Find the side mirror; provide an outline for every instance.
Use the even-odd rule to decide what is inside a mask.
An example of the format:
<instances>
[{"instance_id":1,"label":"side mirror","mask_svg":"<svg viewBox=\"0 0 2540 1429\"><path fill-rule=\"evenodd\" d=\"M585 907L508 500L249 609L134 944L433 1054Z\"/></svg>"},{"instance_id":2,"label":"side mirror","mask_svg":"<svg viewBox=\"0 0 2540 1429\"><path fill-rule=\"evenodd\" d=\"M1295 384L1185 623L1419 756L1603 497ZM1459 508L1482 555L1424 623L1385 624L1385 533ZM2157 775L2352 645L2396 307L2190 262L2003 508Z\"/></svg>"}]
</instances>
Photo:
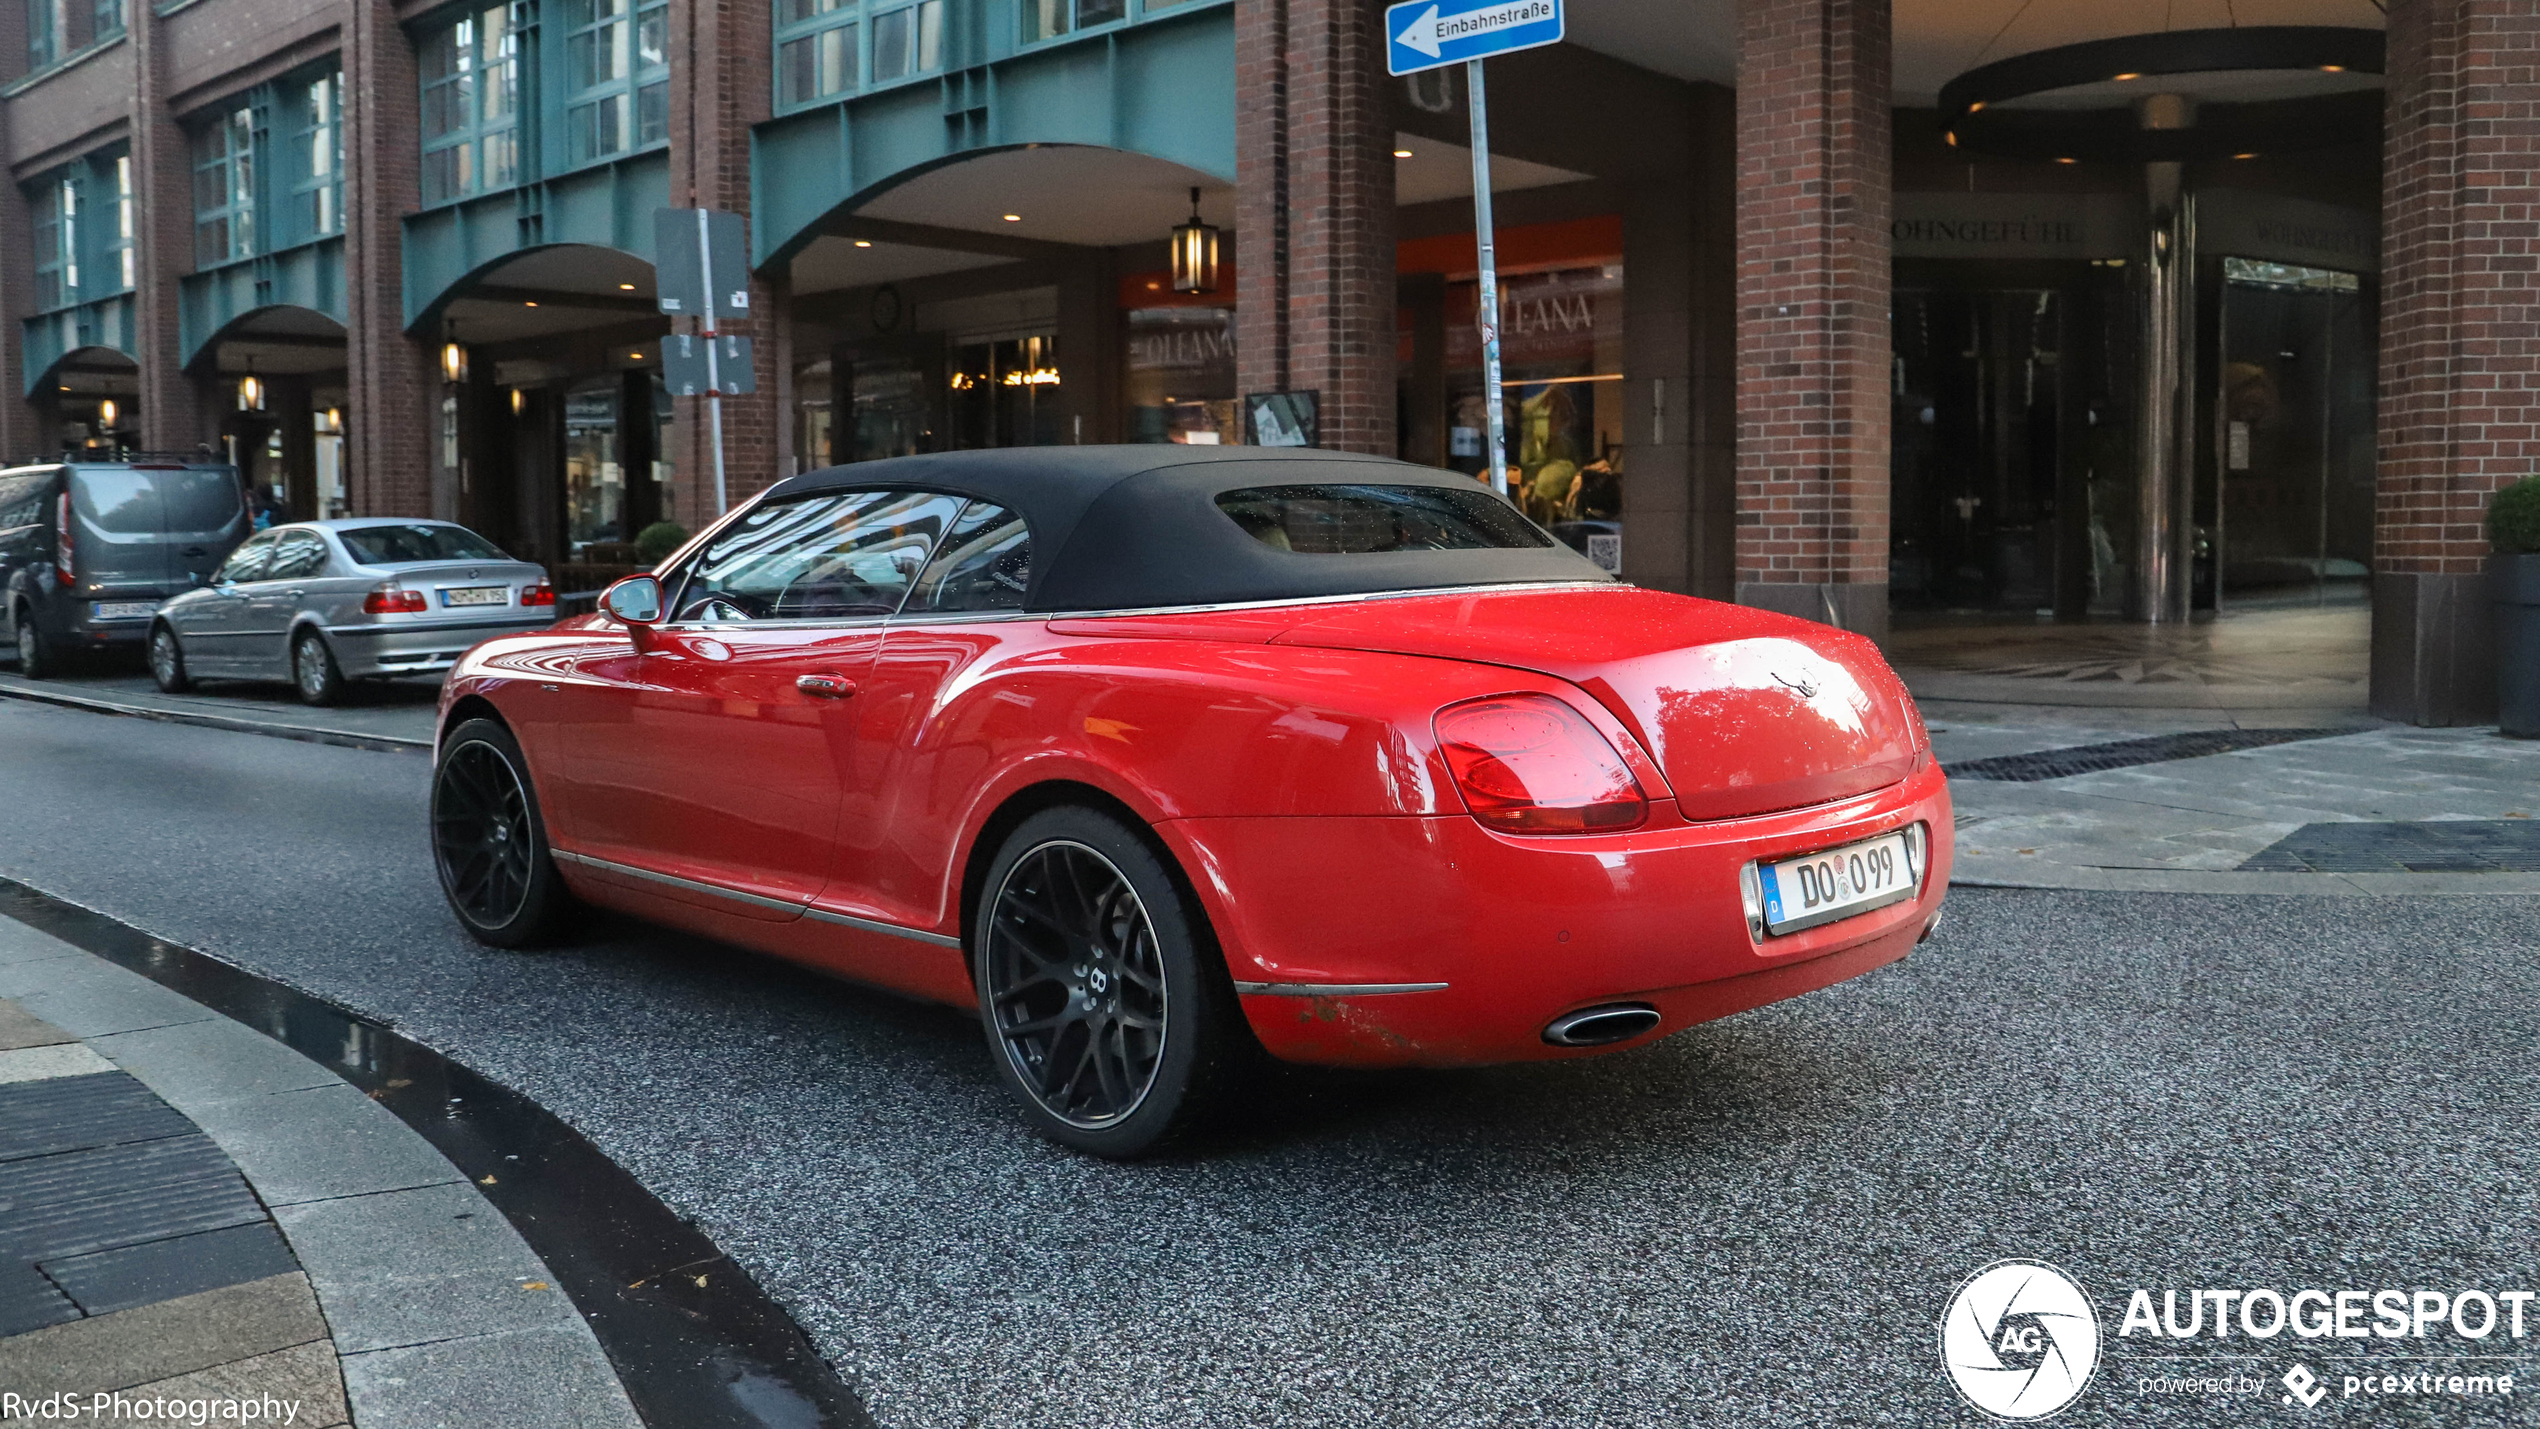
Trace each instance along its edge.
<instances>
[{"instance_id":1,"label":"side mirror","mask_svg":"<svg viewBox=\"0 0 2540 1429\"><path fill-rule=\"evenodd\" d=\"M649 574L639 574L622 579L608 587L601 595L599 604L603 612L612 618L633 627L649 626L663 619L664 591L658 578Z\"/></svg>"}]
</instances>

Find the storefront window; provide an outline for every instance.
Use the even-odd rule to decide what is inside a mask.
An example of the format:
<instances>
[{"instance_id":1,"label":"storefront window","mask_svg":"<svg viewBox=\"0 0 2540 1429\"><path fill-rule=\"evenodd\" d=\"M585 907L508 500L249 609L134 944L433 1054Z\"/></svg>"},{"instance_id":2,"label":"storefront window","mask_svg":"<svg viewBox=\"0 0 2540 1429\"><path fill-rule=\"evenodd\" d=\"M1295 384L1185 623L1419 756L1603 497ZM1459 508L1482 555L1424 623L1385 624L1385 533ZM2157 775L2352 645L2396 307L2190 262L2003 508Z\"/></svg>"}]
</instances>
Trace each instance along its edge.
<instances>
[{"instance_id":1,"label":"storefront window","mask_svg":"<svg viewBox=\"0 0 2540 1429\"><path fill-rule=\"evenodd\" d=\"M612 379L604 385L594 384L567 393L565 416L565 487L568 543L577 560L593 542L623 542L632 538L625 529L626 491L619 453L618 428L619 383Z\"/></svg>"},{"instance_id":2,"label":"storefront window","mask_svg":"<svg viewBox=\"0 0 2540 1429\"><path fill-rule=\"evenodd\" d=\"M1129 441L1146 443L1235 444L1242 440L1241 417L1236 398L1234 310L1220 307L1167 307L1131 310L1125 314L1125 395Z\"/></svg>"},{"instance_id":3,"label":"storefront window","mask_svg":"<svg viewBox=\"0 0 2540 1429\"><path fill-rule=\"evenodd\" d=\"M1053 333L996 340L965 342L951 350L948 374L951 448L960 449L1058 444L1069 435L1061 430L1060 403L1061 375L1056 356L1057 340Z\"/></svg>"},{"instance_id":4,"label":"storefront window","mask_svg":"<svg viewBox=\"0 0 2540 1429\"><path fill-rule=\"evenodd\" d=\"M850 447L837 459L859 461L914 454L922 450L927 428L927 407L923 376L915 364L904 360L858 361L852 374L852 426Z\"/></svg>"},{"instance_id":5,"label":"storefront window","mask_svg":"<svg viewBox=\"0 0 2540 1429\"><path fill-rule=\"evenodd\" d=\"M1503 404L1511 498L1536 521L1607 570L1620 571L1623 530L1620 474L1623 463L1623 272L1620 264L1599 264L1502 277L1501 305ZM1445 324L1448 466L1477 476L1487 472L1487 420L1478 325L1479 285L1470 279L1448 284Z\"/></svg>"}]
</instances>

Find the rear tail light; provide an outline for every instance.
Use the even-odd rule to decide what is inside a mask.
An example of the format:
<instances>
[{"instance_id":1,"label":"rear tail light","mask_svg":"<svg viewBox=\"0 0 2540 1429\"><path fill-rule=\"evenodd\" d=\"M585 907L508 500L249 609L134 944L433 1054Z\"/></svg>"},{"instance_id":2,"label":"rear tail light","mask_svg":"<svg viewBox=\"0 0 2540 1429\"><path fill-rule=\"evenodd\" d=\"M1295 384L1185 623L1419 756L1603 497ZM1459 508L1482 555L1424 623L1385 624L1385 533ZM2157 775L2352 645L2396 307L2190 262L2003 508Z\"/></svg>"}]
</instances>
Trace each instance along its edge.
<instances>
[{"instance_id":1,"label":"rear tail light","mask_svg":"<svg viewBox=\"0 0 2540 1429\"><path fill-rule=\"evenodd\" d=\"M1618 831L1638 825L1647 816L1647 798L1613 745L1583 716L1565 702L1543 694L1491 697L1441 709L1434 721L1442 752L1470 813L1488 827L1514 834L1574 834Z\"/></svg>"},{"instance_id":2,"label":"rear tail light","mask_svg":"<svg viewBox=\"0 0 2540 1429\"><path fill-rule=\"evenodd\" d=\"M57 547L55 567L57 581L63 588L75 585L75 539L72 503L69 493L65 490L58 499L57 518Z\"/></svg>"},{"instance_id":3,"label":"rear tail light","mask_svg":"<svg viewBox=\"0 0 2540 1429\"><path fill-rule=\"evenodd\" d=\"M389 583L375 587L364 597L363 610L367 614L414 613L426 611L428 606L424 593L418 590L402 587Z\"/></svg>"},{"instance_id":4,"label":"rear tail light","mask_svg":"<svg viewBox=\"0 0 2540 1429\"><path fill-rule=\"evenodd\" d=\"M556 598L552 585L542 582L522 588L520 595L520 604L525 607L553 607Z\"/></svg>"}]
</instances>

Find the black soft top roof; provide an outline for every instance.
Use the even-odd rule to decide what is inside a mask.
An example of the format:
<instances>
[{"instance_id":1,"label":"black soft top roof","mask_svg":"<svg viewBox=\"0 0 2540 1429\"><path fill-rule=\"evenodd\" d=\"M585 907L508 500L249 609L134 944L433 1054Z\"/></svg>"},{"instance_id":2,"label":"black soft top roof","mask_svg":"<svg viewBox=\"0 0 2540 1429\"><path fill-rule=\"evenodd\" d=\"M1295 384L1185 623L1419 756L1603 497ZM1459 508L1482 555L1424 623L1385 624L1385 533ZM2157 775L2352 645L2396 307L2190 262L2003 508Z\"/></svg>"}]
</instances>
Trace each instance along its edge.
<instances>
[{"instance_id":1,"label":"black soft top roof","mask_svg":"<svg viewBox=\"0 0 2540 1429\"><path fill-rule=\"evenodd\" d=\"M926 489L965 495L1021 512L1031 530L1035 558L1025 609L1051 612L1231 603L1524 582L1612 581L1612 576L1557 541L1545 548L1326 554L1283 552L1257 540L1215 506L1220 493L1252 487L1321 484L1415 485L1475 491L1470 477L1382 458L1320 450L1160 445L1014 448L919 455L828 468L780 481L769 493L770 501L835 490Z\"/></svg>"}]
</instances>

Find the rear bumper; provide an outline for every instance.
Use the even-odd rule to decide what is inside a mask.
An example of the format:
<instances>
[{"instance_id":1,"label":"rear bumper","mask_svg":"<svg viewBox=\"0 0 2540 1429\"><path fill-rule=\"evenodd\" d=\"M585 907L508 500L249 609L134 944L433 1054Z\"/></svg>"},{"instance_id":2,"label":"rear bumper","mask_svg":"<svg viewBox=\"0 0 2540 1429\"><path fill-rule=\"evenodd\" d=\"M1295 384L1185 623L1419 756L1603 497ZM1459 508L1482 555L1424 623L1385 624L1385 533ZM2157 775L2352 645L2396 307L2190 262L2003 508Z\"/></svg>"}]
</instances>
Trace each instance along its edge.
<instances>
[{"instance_id":1,"label":"rear bumper","mask_svg":"<svg viewBox=\"0 0 2540 1429\"><path fill-rule=\"evenodd\" d=\"M1263 1046L1285 1060L1337 1065L1463 1065L1585 1055L1604 1050L1551 1047L1541 1033L1554 1017L1607 1002L1645 1002L1662 1014L1657 1027L1617 1046L1639 1045L1695 1024L1840 982L1903 956L1931 923L1945 894L1953 846L1946 777L1931 763L1889 789L1802 811L1701 824L1686 823L1667 805L1632 834L1584 838L1505 838L1466 817L1194 819L1164 825L1193 874L1240 990L1243 1008ZM1930 854L1916 898L1761 943L1747 930L1739 871L1753 860L1796 856L1918 823L1928 826Z\"/></svg>"},{"instance_id":2,"label":"rear bumper","mask_svg":"<svg viewBox=\"0 0 2540 1429\"><path fill-rule=\"evenodd\" d=\"M542 613L530 617L516 611L501 620L463 622L433 619L406 626L384 624L352 624L327 628L326 633L340 670L348 677L360 678L439 673L447 671L465 651L490 638L541 630L552 624L552 616Z\"/></svg>"}]
</instances>

